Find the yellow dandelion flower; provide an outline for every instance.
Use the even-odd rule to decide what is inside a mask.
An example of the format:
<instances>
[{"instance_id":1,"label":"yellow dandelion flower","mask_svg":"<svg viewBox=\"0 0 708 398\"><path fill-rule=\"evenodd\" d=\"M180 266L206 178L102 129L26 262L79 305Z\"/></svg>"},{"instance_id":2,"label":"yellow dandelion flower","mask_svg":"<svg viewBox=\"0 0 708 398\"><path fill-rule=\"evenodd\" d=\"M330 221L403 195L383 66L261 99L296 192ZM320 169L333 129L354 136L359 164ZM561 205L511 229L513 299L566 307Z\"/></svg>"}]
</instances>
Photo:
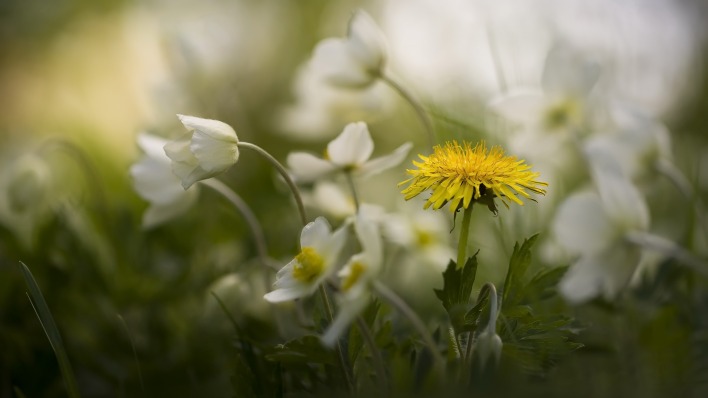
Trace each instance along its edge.
<instances>
[{"instance_id":1,"label":"yellow dandelion flower","mask_svg":"<svg viewBox=\"0 0 708 398\"><path fill-rule=\"evenodd\" d=\"M418 155L422 161L412 161L419 168L406 170L411 177L398 185L411 184L402 191L407 201L427 190L431 190L432 194L423 207L437 209L449 202L451 213L462 207L466 209L474 202L486 203L492 211L496 211L493 201L493 197L499 197L507 208L509 200L520 205L524 205L516 194L530 198L529 192L545 195L547 183L538 181L539 173L531 171L531 166L513 156L505 156L502 147L494 146L488 152L484 140L473 147L467 141L461 145L456 141L446 143L444 147L435 145L433 154L428 156Z\"/></svg>"}]
</instances>

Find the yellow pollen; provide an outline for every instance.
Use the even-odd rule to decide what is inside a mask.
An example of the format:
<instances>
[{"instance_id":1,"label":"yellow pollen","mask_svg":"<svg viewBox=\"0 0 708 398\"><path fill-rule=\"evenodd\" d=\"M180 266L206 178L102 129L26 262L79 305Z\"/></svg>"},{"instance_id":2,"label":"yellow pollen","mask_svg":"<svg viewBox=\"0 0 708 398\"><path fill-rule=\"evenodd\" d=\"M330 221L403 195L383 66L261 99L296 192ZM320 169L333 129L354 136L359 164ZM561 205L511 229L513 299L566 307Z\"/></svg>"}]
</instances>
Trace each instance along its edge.
<instances>
[{"instance_id":1,"label":"yellow pollen","mask_svg":"<svg viewBox=\"0 0 708 398\"><path fill-rule=\"evenodd\" d=\"M489 204L494 197L499 197L504 205L508 207L508 200L523 206L523 202L517 196L531 197L528 191L538 194L545 195L547 183L538 181L539 173L530 171L531 166L513 156L506 156L500 146L494 146L488 151L483 141L473 147L466 141L461 146L456 140L441 146L435 146L431 155L427 156L419 155L420 161L412 162L418 169L410 169L406 171L411 177L398 185L410 184L402 192L407 201L429 189L431 193L423 208L439 209L449 202L451 213L460 208L468 208L473 202L480 201Z\"/></svg>"},{"instance_id":2,"label":"yellow pollen","mask_svg":"<svg viewBox=\"0 0 708 398\"><path fill-rule=\"evenodd\" d=\"M343 291L349 290L360 278L366 270L366 265L360 262L353 262L350 267L350 271L343 281L341 287Z\"/></svg>"},{"instance_id":3,"label":"yellow pollen","mask_svg":"<svg viewBox=\"0 0 708 398\"><path fill-rule=\"evenodd\" d=\"M316 279L324 270L324 259L311 247L303 247L300 253L295 256L296 263L293 269L293 277L302 282L310 283Z\"/></svg>"}]
</instances>

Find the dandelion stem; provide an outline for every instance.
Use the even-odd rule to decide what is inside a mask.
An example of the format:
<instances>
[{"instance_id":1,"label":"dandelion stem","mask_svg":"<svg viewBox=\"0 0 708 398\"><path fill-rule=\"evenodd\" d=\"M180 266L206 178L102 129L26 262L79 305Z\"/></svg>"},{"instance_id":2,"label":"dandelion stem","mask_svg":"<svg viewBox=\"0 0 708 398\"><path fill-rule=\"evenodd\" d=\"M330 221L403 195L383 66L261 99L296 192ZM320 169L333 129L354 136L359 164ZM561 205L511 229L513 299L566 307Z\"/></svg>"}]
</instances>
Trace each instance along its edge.
<instances>
[{"instance_id":1,"label":"dandelion stem","mask_svg":"<svg viewBox=\"0 0 708 398\"><path fill-rule=\"evenodd\" d=\"M381 384L383 387L383 392L382 396L389 396L389 390L388 377L381 352L378 348L370 329L362 317L358 316L356 320L359 329L364 340L368 346L373 358L374 366L378 375L381 379Z\"/></svg>"},{"instance_id":2,"label":"dandelion stem","mask_svg":"<svg viewBox=\"0 0 708 398\"><path fill-rule=\"evenodd\" d=\"M347 383L348 389L353 396L354 390L354 384L345 359L343 351L341 345L339 341L337 341L335 347L340 364L343 375ZM324 284L320 284L319 288L320 296L322 300L328 320L330 325L334 319L334 315L330 301L327 293Z\"/></svg>"},{"instance_id":3,"label":"dandelion stem","mask_svg":"<svg viewBox=\"0 0 708 398\"><path fill-rule=\"evenodd\" d=\"M437 371L443 376L444 367L444 359L438 350L437 346L422 320L418 316L407 304L403 299L399 297L396 293L379 281L374 281L373 284L374 288L378 294L404 315L418 331L431 353L433 357Z\"/></svg>"},{"instance_id":4,"label":"dandelion stem","mask_svg":"<svg viewBox=\"0 0 708 398\"><path fill-rule=\"evenodd\" d=\"M300 216L303 225L307 225L307 217L301 195L296 185L283 165L276 159L266 151L257 145L251 143L240 141L237 145L240 147L248 148L258 153L264 157L274 166L284 179L292 192L296 202Z\"/></svg>"},{"instance_id":5,"label":"dandelion stem","mask_svg":"<svg viewBox=\"0 0 708 398\"><path fill-rule=\"evenodd\" d=\"M465 208L460 233L458 245L457 262L457 269L464 267L466 260L467 245L468 241L469 233L469 229L471 218L471 214L473 206L471 202L467 208Z\"/></svg>"},{"instance_id":6,"label":"dandelion stem","mask_svg":"<svg viewBox=\"0 0 708 398\"><path fill-rule=\"evenodd\" d=\"M356 188L353 177L351 172L347 171L344 173L351 192L353 200L355 205L355 209L357 213L359 212L360 204Z\"/></svg>"},{"instance_id":7,"label":"dandelion stem","mask_svg":"<svg viewBox=\"0 0 708 398\"><path fill-rule=\"evenodd\" d=\"M381 79L398 93L404 100L410 104L424 126L428 137L430 147L434 147L436 140L432 123L429 117L420 103L415 99L411 93L385 73L381 73Z\"/></svg>"},{"instance_id":8,"label":"dandelion stem","mask_svg":"<svg viewBox=\"0 0 708 398\"><path fill-rule=\"evenodd\" d=\"M223 196L226 200L230 202L244 218L254 238L257 253L260 260L264 266L269 266L274 268L278 268L267 254L267 247L264 233L260 223L253 212L245 201L227 185L220 181L214 178L200 181L200 183L212 189Z\"/></svg>"}]
</instances>

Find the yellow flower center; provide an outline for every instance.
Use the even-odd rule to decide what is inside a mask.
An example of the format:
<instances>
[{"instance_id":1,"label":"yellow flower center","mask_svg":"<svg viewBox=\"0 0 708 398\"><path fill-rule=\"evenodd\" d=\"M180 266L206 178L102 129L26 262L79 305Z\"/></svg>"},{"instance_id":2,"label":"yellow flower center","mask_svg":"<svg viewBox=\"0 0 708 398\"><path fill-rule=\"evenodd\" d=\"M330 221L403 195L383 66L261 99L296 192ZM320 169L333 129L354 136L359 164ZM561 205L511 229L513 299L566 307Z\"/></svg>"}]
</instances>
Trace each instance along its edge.
<instances>
[{"instance_id":1,"label":"yellow flower center","mask_svg":"<svg viewBox=\"0 0 708 398\"><path fill-rule=\"evenodd\" d=\"M525 190L544 195L546 182L536 181L540 174L530 171L530 166L513 156L505 156L503 150L497 146L488 151L483 141L473 147L467 141L461 145L456 141L446 143L444 147L435 146L433 154L427 156L419 155L421 162L412 162L419 168L406 171L412 176L398 185L411 184L402 191L407 201L427 190L431 190L432 194L425 204L425 208L439 209L450 201L450 211L454 212L459 208L468 208L473 202L478 201L493 206L492 199L498 196L508 208L507 199L522 206L524 204L515 194L530 198L529 193Z\"/></svg>"},{"instance_id":2,"label":"yellow flower center","mask_svg":"<svg viewBox=\"0 0 708 398\"><path fill-rule=\"evenodd\" d=\"M293 277L302 282L310 283L316 279L317 277L321 275L324 269L324 261L321 255L315 251L315 249L311 247L303 247L300 253L295 256L296 263L293 269Z\"/></svg>"},{"instance_id":3,"label":"yellow flower center","mask_svg":"<svg viewBox=\"0 0 708 398\"><path fill-rule=\"evenodd\" d=\"M342 282L342 286L341 287L343 291L349 290L360 278L365 272L367 267L363 263L359 262L355 262L350 265L350 272Z\"/></svg>"},{"instance_id":4,"label":"yellow flower center","mask_svg":"<svg viewBox=\"0 0 708 398\"><path fill-rule=\"evenodd\" d=\"M431 244L435 241L435 237L427 231L419 229L416 228L414 231L416 239L416 244L417 242L418 246L423 247L427 246Z\"/></svg>"},{"instance_id":5,"label":"yellow flower center","mask_svg":"<svg viewBox=\"0 0 708 398\"><path fill-rule=\"evenodd\" d=\"M565 100L551 106L551 107L546 110L543 119L544 127L551 131L563 128L577 121L580 116L580 110L578 104L572 100Z\"/></svg>"}]
</instances>

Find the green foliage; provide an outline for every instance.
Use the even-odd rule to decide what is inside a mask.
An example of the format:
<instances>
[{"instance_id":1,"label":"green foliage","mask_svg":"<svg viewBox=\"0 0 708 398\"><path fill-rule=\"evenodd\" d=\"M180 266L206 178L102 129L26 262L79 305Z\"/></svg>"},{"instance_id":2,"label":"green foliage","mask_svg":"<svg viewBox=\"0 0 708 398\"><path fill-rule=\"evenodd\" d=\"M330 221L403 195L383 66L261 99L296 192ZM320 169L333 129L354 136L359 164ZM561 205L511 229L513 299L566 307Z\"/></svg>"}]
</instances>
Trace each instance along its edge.
<instances>
[{"instance_id":1,"label":"green foliage","mask_svg":"<svg viewBox=\"0 0 708 398\"><path fill-rule=\"evenodd\" d=\"M30 270L24 263L20 262L20 268L28 288L29 292L28 296L38 318L55 353L69 397L76 398L80 396L72 368L60 333L42 293L33 276Z\"/></svg>"},{"instance_id":2,"label":"green foliage","mask_svg":"<svg viewBox=\"0 0 708 398\"><path fill-rule=\"evenodd\" d=\"M458 269L455 262L452 259L443 273L443 289L434 289L436 297L441 301L449 316L453 328L459 333L462 329L465 322L465 316L475 280L478 265L477 260L477 254L468 258L464 266Z\"/></svg>"}]
</instances>

